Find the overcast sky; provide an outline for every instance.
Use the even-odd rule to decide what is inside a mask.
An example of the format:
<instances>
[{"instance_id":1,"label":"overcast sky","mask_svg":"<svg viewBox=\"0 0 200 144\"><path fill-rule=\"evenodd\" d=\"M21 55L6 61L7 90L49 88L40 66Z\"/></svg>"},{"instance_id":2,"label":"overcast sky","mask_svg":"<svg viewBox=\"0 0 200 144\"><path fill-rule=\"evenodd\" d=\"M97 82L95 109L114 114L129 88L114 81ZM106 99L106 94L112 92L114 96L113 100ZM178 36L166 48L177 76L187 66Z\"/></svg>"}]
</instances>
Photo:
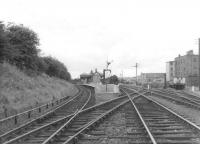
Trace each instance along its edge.
<instances>
[{"instance_id":1,"label":"overcast sky","mask_svg":"<svg viewBox=\"0 0 200 144\"><path fill-rule=\"evenodd\" d=\"M100 72L105 67L107 58L114 61L110 67L113 73L119 76L123 69L124 76L135 76L135 70L133 66L137 61L139 64L138 72L165 72L165 62L172 60L179 54L183 55L189 50L193 49L197 55L198 49L198 39L200 36L200 0L89 0L4 0L0 0L1 5L0 12L0 20L7 22L14 22L18 24L23 24L38 33L40 40L40 48L44 55L50 55L57 58L65 64L74 78L79 76L82 72L90 72L90 70L97 68Z\"/></svg>"}]
</instances>

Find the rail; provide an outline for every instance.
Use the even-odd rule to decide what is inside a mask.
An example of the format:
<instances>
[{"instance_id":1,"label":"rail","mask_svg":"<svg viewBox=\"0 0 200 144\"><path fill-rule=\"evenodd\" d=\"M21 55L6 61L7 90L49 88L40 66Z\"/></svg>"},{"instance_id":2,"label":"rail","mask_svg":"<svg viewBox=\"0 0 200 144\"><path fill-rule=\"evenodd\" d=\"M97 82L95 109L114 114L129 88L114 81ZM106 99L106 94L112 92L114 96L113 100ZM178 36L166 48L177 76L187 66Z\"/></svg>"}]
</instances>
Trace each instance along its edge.
<instances>
[{"instance_id":1,"label":"rail","mask_svg":"<svg viewBox=\"0 0 200 144\"><path fill-rule=\"evenodd\" d=\"M190 99L190 101L184 101L183 99L179 100L181 99L179 98L183 98L178 96L175 98L176 97L171 97L164 95L165 94L167 94L163 92L164 94L162 94L157 91L158 92L154 91L151 91L152 94L159 95L159 96L173 101L187 105L188 105L194 108L199 109L200 109L200 104L194 103L192 103Z\"/></svg>"},{"instance_id":2,"label":"rail","mask_svg":"<svg viewBox=\"0 0 200 144\"><path fill-rule=\"evenodd\" d=\"M53 125L61 122L62 121L66 121L68 119L73 117L77 112L76 110L76 112L72 114L60 119L48 124L36 129L29 132L18 137L4 143L5 144L10 144L20 140L20 139L24 138L28 136L30 136L38 132L39 131L44 130L44 129ZM98 107L103 106L114 101L116 101L120 99L124 99L126 96L122 97L119 97L105 102L92 106L81 111L82 112L84 113L85 112L89 111Z\"/></svg>"},{"instance_id":3,"label":"rail","mask_svg":"<svg viewBox=\"0 0 200 144\"><path fill-rule=\"evenodd\" d=\"M63 125L55 132L41 144L45 144L49 143L49 141L55 137L62 129L67 128L67 127L70 123L73 119L74 121L74 119L80 112L81 111L86 107L92 97L92 91L90 91L90 94L87 101L86 102L81 108L76 110L73 116Z\"/></svg>"},{"instance_id":4,"label":"rail","mask_svg":"<svg viewBox=\"0 0 200 144\"><path fill-rule=\"evenodd\" d=\"M198 131L200 132L200 127L194 123L190 121L178 114L174 111L161 104L149 97L148 98L145 94L137 93L139 94L145 98L149 100L159 106L166 110L170 113L182 120L186 123L194 128ZM136 91L134 89L131 90ZM127 88L130 89L132 88Z\"/></svg>"},{"instance_id":5,"label":"rail","mask_svg":"<svg viewBox=\"0 0 200 144\"><path fill-rule=\"evenodd\" d=\"M179 96L179 97L184 99L190 102L196 104L194 105L199 105L200 107L200 104L196 102L191 99L187 98L176 92L175 91L171 92L167 91L169 92L166 91L164 92L160 90L155 90L155 89L152 91L157 92L158 92L166 94L166 93L171 95L175 95Z\"/></svg>"},{"instance_id":6,"label":"rail","mask_svg":"<svg viewBox=\"0 0 200 144\"><path fill-rule=\"evenodd\" d=\"M52 108L58 104L59 104L69 98L71 96L65 96L65 97L49 101L49 102L44 103L39 106L37 106L33 108L25 108L28 110L24 110L24 111L13 114L9 114L8 112L1 112L0 115L0 123L6 120L12 119L13 117L18 116L25 114L27 114L27 112L29 116L31 116L31 112L35 111L42 112L43 108L45 110ZM75 95L77 95L77 93L79 93L80 90L77 86L78 91Z\"/></svg>"},{"instance_id":7,"label":"rail","mask_svg":"<svg viewBox=\"0 0 200 144\"><path fill-rule=\"evenodd\" d=\"M198 126L194 123L190 121L178 114L174 111L161 104L150 98L144 95L140 95L142 96L149 100L157 105L158 105L166 110L170 113L177 117L185 122L189 125L191 126L200 132L200 127Z\"/></svg>"},{"instance_id":8,"label":"rail","mask_svg":"<svg viewBox=\"0 0 200 144\"><path fill-rule=\"evenodd\" d=\"M129 94L125 91L124 91L127 95L131 102L136 112L142 123L145 128L145 129L147 132L153 144L157 144L157 143L155 139L150 131L150 130L144 120L138 109L132 99L131 99ZM139 93L137 93L140 95L143 95Z\"/></svg>"},{"instance_id":9,"label":"rail","mask_svg":"<svg viewBox=\"0 0 200 144\"><path fill-rule=\"evenodd\" d=\"M75 134L72 136L67 140L63 143L61 144L67 144L71 142L76 143L77 140L79 136L83 134L84 132L85 131L90 130L88 129L94 125L96 125L102 121L100 120L102 120L107 116L112 113L116 110L130 101L130 99L127 100L121 103L113 108L102 114L95 119L91 121L85 125L78 129L80 130ZM132 98L134 99L140 96L140 94L139 94L136 96ZM126 95L125 97L127 97Z\"/></svg>"},{"instance_id":10,"label":"rail","mask_svg":"<svg viewBox=\"0 0 200 144\"><path fill-rule=\"evenodd\" d=\"M5 120L0 122L1 129L0 131L2 131L4 132L1 136L0 134L0 140L12 133L13 133L19 130L20 129L24 128L34 122L38 120L40 120L46 117L51 114L56 110L61 108L63 106L70 102L74 99L79 95L80 95L81 91L80 88L78 92L78 93L70 99L70 98L65 97L59 100L62 102L58 103L56 102L57 105L50 103L51 105L56 106L53 110L53 108L47 111L43 111L43 115L42 113L37 118L37 115L35 116L36 118L32 117L32 120L31 117L29 119L29 113L21 113L16 116L9 117L9 119L5 119ZM19 123L15 123L16 117L19 118L17 122ZM8 131L6 132L5 132L5 128ZM38 110L37 112L39 112L40 111L37 109L34 110ZM41 110L40 112L42 112L42 109ZM23 115L20 117L18 116ZM22 121L19 121L20 120ZM26 120L28 121L25 121ZM9 128L10 127L12 128Z\"/></svg>"}]
</instances>

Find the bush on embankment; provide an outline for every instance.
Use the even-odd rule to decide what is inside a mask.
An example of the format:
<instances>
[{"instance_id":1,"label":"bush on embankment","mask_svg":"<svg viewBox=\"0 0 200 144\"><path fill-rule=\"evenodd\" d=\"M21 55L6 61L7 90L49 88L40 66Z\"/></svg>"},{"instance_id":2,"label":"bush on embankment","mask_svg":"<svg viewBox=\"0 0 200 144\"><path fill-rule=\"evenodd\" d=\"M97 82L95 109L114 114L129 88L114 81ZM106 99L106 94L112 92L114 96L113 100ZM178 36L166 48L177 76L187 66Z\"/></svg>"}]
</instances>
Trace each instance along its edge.
<instances>
[{"instance_id":1,"label":"bush on embankment","mask_svg":"<svg viewBox=\"0 0 200 144\"><path fill-rule=\"evenodd\" d=\"M6 25L2 22L0 20L0 63L7 62L18 67L20 69L30 75L34 75L44 73L48 74L46 75L57 77L68 81L69 80L71 79L71 76L64 64L58 60L52 57L48 56L42 57L40 53L39 44L39 39L38 35L34 31L29 28L22 25L18 25L13 23L10 23Z\"/></svg>"}]
</instances>

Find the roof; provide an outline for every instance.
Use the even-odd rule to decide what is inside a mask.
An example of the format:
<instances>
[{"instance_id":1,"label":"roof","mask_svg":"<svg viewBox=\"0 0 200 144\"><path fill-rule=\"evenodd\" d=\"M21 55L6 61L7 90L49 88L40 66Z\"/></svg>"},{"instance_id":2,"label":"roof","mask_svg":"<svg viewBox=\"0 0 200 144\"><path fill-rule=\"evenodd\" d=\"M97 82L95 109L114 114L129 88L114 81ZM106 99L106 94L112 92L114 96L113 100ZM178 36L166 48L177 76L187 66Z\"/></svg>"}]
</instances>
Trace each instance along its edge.
<instances>
[{"instance_id":1,"label":"roof","mask_svg":"<svg viewBox=\"0 0 200 144\"><path fill-rule=\"evenodd\" d=\"M164 74L166 73L141 73L141 76L150 77L148 78L153 77L164 77Z\"/></svg>"},{"instance_id":2,"label":"roof","mask_svg":"<svg viewBox=\"0 0 200 144\"><path fill-rule=\"evenodd\" d=\"M80 78L88 78L92 76L91 74L84 73L80 75Z\"/></svg>"}]
</instances>

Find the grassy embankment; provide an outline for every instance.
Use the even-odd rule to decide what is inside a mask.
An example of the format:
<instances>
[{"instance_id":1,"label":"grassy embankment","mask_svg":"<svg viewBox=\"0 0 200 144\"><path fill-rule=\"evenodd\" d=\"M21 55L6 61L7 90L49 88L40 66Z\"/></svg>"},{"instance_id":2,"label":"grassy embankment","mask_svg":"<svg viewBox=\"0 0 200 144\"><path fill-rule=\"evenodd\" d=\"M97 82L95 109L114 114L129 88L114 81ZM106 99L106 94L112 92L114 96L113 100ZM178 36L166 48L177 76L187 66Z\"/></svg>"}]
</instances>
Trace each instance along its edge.
<instances>
[{"instance_id":1,"label":"grassy embankment","mask_svg":"<svg viewBox=\"0 0 200 144\"><path fill-rule=\"evenodd\" d=\"M26 110L27 108L38 106L43 103L48 102L56 98L60 98L66 96L74 95L77 91L76 87L75 87L71 84L63 80L57 78L46 76L48 75L43 74L39 76L30 77L15 67L7 63L2 63L4 64L0 64L0 112L4 111L3 110L3 106L5 106L8 110L10 112L14 113Z\"/></svg>"}]
</instances>

